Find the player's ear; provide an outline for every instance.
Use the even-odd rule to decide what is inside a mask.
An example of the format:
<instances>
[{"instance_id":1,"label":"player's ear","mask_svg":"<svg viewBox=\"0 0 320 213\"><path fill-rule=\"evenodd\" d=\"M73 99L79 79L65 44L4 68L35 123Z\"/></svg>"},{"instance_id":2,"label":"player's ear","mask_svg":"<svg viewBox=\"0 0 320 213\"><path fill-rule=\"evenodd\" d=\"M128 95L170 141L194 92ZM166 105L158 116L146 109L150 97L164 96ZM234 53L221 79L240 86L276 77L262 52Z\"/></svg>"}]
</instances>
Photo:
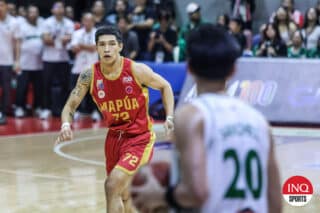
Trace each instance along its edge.
<instances>
[{"instance_id":1,"label":"player's ear","mask_svg":"<svg viewBox=\"0 0 320 213\"><path fill-rule=\"evenodd\" d=\"M190 62L187 58L187 71L189 74L194 75L194 71L191 65L190 66Z\"/></svg>"},{"instance_id":2,"label":"player's ear","mask_svg":"<svg viewBox=\"0 0 320 213\"><path fill-rule=\"evenodd\" d=\"M120 51L118 52L121 52L123 48L123 42L119 42L119 47Z\"/></svg>"}]
</instances>

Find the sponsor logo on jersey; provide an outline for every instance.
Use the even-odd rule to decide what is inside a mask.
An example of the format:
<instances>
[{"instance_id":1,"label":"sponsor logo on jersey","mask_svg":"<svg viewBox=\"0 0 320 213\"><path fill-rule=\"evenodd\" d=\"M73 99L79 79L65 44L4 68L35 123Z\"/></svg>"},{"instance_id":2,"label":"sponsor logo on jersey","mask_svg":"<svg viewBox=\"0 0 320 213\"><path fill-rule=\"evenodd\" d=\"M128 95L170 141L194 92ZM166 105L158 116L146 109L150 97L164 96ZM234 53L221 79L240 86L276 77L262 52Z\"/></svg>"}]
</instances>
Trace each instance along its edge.
<instances>
[{"instance_id":1,"label":"sponsor logo on jersey","mask_svg":"<svg viewBox=\"0 0 320 213\"><path fill-rule=\"evenodd\" d=\"M132 94L133 90L134 89L130 86L127 86L125 89L126 93L128 94Z\"/></svg>"},{"instance_id":2,"label":"sponsor logo on jersey","mask_svg":"<svg viewBox=\"0 0 320 213\"><path fill-rule=\"evenodd\" d=\"M122 82L125 83L131 83L133 80L131 76L125 76L127 77L123 77Z\"/></svg>"},{"instance_id":3,"label":"sponsor logo on jersey","mask_svg":"<svg viewBox=\"0 0 320 213\"><path fill-rule=\"evenodd\" d=\"M103 81L102 79L98 79L96 83L96 86L98 90L104 90L104 86Z\"/></svg>"},{"instance_id":4,"label":"sponsor logo on jersey","mask_svg":"<svg viewBox=\"0 0 320 213\"><path fill-rule=\"evenodd\" d=\"M290 205L295 206L303 206L307 204L311 199L313 194L313 188L312 184L306 177L300 176L293 176L288 179L287 179L282 188L282 193L284 198Z\"/></svg>"},{"instance_id":5,"label":"sponsor logo on jersey","mask_svg":"<svg viewBox=\"0 0 320 213\"><path fill-rule=\"evenodd\" d=\"M98 92L98 96L101 100L102 99L105 97L105 92L103 90L99 90Z\"/></svg>"}]
</instances>

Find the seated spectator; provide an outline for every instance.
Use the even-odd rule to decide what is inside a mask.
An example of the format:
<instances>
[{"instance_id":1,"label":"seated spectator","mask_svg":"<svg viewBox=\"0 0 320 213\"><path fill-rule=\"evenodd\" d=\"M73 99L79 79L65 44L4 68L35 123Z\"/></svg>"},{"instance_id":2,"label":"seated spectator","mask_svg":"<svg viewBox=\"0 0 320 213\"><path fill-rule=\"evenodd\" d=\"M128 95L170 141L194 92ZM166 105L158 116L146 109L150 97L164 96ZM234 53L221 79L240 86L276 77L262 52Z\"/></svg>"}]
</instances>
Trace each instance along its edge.
<instances>
[{"instance_id":1,"label":"seated spectator","mask_svg":"<svg viewBox=\"0 0 320 213\"><path fill-rule=\"evenodd\" d=\"M146 60L147 58L147 43L150 32L154 23L154 11L153 7L151 7L147 6L147 0L135 0L135 5L131 16L131 20L132 22L129 27L131 29L137 33L139 41L140 51L137 59L140 60Z\"/></svg>"},{"instance_id":2,"label":"seated spectator","mask_svg":"<svg viewBox=\"0 0 320 213\"><path fill-rule=\"evenodd\" d=\"M155 6L156 10L156 12L157 16L160 12L160 11L164 10L168 11L171 15L173 20L175 20L176 16L175 5L175 0L153 0L153 2Z\"/></svg>"},{"instance_id":3,"label":"seated spectator","mask_svg":"<svg viewBox=\"0 0 320 213\"><path fill-rule=\"evenodd\" d=\"M176 30L175 30L170 27L171 19L172 18L170 13L164 10L160 12L158 16L158 20L160 24L159 28L153 30L150 34L150 38L148 44L148 50L151 55L151 60L156 62L159 63L173 61L173 49L177 42L177 34Z\"/></svg>"},{"instance_id":4,"label":"seated spectator","mask_svg":"<svg viewBox=\"0 0 320 213\"><path fill-rule=\"evenodd\" d=\"M246 46L246 38L243 33L242 29L243 23L240 17L234 17L233 19L232 17L229 23L229 29L232 35L235 37L239 44L242 52L245 50Z\"/></svg>"},{"instance_id":5,"label":"seated spectator","mask_svg":"<svg viewBox=\"0 0 320 213\"><path fill-rule=\"evenodd\" d=\"M262 24L259 29L259 33L254 36L252 40L252 45L254 53L255 51L258 47L260 43L263 39L264 30L266 29L267 24Z\"/></svg>"},{"instance_id":6,"label":"seated spectator","mask_svg":"<svg viewBox=\"0 0 320 213\"><path fill-rule=\"evenodd\" d=\"M119 29L122 34L123 38L123 48L121 54L122 55L131 59L136 59L137 55L138 57L139 49L139 44L138 35L133 31L129 29L130 21L127 16L118 16L117 19L117 25Z\"/></svg>"},{"instance_id":7,"label":"seated spectator","mask_svg":"<svg viewBox=\"0 0 320 213\"><path fill-rule=\"evenodd\" d=\"M274 23L273 23L276 28L278 28L278 30L280 34L281 39L285 42L287 46L290 46L291 44L291 38L293 34L297 29L296 25L290 20L290 16L288 12L282 7L279 7L277 11L276 10L276 15L274 19Z\"/></svg>"},{"instance_id":8,"label":"seated spectator","mask_svg":"<svg viewBox=\"0 0 320 213\"><path fill-rule=\"evenodd\" d=\"M266 25L266 28L263 33L263 39L258 48L256 52L256 56L265 57L287 57L287 49L286 45L281 39L279 32L277 28L275 28L273 24L270 23Z\"/></svg>"},{"instance_id":9,"label":"seated spectator","mask_svg":"<svg viewBox=\"0 0 320 213\"><path fill-rule=\"evenodd\" d=\"M291 58L305 58L306 56L306 51L304 47L302 46L304 45L303 36L300 30L298 30L294 32L292 36L292 44L288 49L288 57Z\"/></svg>"},{"instance_id":10,"label":"seated spectator","mask_svg":"<svg viewBox=\"0 0 320 213\"><path fill-rule=\"evenodd\" d=\"M253 14L255 10L256 6L255 4L255 0L231 0L231 12L233 17L241 17L241 18L243 21L243 29L246 30L252 30L252 20Z\"/></svg>"},{"instance_id":11,"label":"seated spectator","mask_svg":"<svg viewBox=\"0 0 320 213\"><path fill-rule=\"evenodd\" d=\"M202 17L201 13L201 9L200 5L194 2L192 2L187 5L186 10L189 20L187 24L183 26L179 33L178 41L179 51L179 61L184 61L186 56L185 57L186 45L186 40L188 36L190 31L200 26L205 23L205 22Z\"/></svg>"},{"instance_id":12,"label":"seated spectator","mask_svg":"<svg viewBox=\"0 0 320 213\"><path fill-rule=\"evenodd\" d=\"M307 57L310 58L320 58L320 37L317 42L317 47L309 50L307 52Z\"/></svg>"},{"instance_id":13,"label":"seated spectator","mask_svg":"<svg viewBox=\"0 0 320 213\"><path fill-rule=\"evenodd\" d=\"M217 21L216 23L217 25L223 27L221 28L229 29L229 20L230 20L228 15L226 14L222 14L224 15L220 15L217 17Z\"/></svg>"},{"instance_id":14,"label":"seated spectator","mask_svg":"<svg viewBox=\"0 0 320 213\"><path fill-rule=\"evenodd\" d=\"M124 17L129 15L130 11L130 9L127 1L125 0L116 0L114 6L114 8L110 11L106 17L106 22L110 23L111 24L115 25L117 22L118 17Z\"/></svg>"},{"instance_id":15,"label":"seated spectator","mask_svg":"<svg viewBox=\"0 0 320 213\"><path fill-rule=\"evenodd\" d=\"M42 51L43 47L41 27L38 22L39 12L37 6L29 6L27 10L27 16L25 22L19 22L20 32L19 38L21 42L21 46L20 65L22 72L18 76L17 80L16 103L17 108L14 110L15 117L24 117L26 114L26 100L28 89L29 83L32 83L34 96L33 105L36 115L40 115L42 104L41 105L42 97L42 89L43 91L42 82L42 75L43 64L41 59Z\"/></svg>"},{"instance_id":16,"label":"seated spectator","mask_svg":"<svg viewBox=\"0 0 320 213\"><path fill-rule=\"evenodd\" d=\"M316 9L314 8L309 8L306 12L305 16L305 20L304 27L302 31L303 36L305 41L305 46L307 50L308 51L309 51L316 48L317 46L317 42L320 36L320 28L317 18Z\"/></svg>"}]
</instances>

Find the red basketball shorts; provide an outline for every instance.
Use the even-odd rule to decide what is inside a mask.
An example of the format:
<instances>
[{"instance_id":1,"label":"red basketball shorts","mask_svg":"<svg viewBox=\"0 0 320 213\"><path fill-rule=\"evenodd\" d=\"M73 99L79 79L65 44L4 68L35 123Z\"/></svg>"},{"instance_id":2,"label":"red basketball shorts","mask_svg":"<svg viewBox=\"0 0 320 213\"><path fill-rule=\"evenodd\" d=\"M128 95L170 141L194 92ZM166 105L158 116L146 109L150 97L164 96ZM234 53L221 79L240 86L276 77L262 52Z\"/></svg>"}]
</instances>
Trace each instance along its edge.
<instances>
[{"instance_id":1,"label":"red basketball shorts","mask_svg":"<svg viewBox=\"0 0 320 213\"><path fill-rule=\"evenodd\" d=\"M127 135L126 133L120 134L121 132L109 131L106 138L105 145L106 170L108 176L114 168L119 169L130 175L132 175L143 165L149 162L152 156L153 152L153 148L155 140L155 136L154 132L147 132L142 134L136 135Z\"/></svg>"}]
</instances>

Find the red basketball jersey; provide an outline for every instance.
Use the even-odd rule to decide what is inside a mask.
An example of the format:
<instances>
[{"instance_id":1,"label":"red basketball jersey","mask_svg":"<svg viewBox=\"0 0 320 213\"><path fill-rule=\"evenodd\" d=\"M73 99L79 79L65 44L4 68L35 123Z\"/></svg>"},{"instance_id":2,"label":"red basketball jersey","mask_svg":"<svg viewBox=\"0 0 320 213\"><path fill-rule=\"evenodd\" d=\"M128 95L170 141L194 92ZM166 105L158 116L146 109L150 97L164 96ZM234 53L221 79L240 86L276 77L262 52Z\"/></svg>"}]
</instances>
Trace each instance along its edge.
<instances>
[{"instance_id":1,"label":"red basketball jersey","mask_svg":"<svg viewBox=\"0 0 320 213\"><path fill-rule=\"evenodd\" d=\"M122 70L119 76L115 79L109 79L104 76L100 68L100 62L94 63L92 70L93 73L90 91L92 97L106 121L107 127L114 130L121 130L131 134L139 134L151 130L152 124L148 112L148 88L138 83L132 71L132 60L123 57L122 62Z\"/></svg>"}]
</instances>

